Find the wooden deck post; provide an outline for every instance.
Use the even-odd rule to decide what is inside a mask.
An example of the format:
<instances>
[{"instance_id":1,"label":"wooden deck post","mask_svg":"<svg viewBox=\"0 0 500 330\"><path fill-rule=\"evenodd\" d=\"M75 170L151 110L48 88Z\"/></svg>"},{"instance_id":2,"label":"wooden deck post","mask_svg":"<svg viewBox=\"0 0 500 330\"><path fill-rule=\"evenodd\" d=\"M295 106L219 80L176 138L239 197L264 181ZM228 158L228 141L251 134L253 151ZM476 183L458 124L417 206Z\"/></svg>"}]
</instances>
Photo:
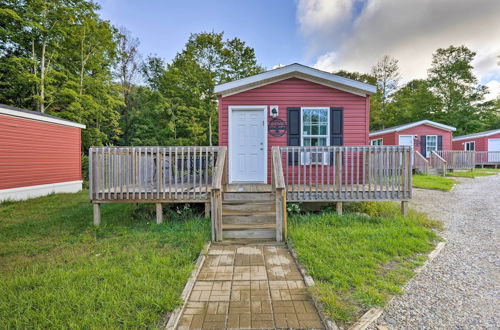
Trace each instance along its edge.
<instances>
[{"instance_id":1,"label":"wooden deck post","mask_svg":"<svg viewBox=\"0 0 500 330\"><path fill-rule=\"evenodd\" d=\"M204 212L204 216L208 218L211 217L211 209L210 209L211 207L210 202L206 202L204 203L205 207Z\"/></svg>"},{"instance_id":2,"label":"wooden deck post","mask_svg":"<svg viewBox=\"0 0 500 330\"><path fill-rule=\"evenodd\" d=\"M338 215L342 215L343 213L343 202L336 202L336 210Z\"/></svg>"},{"instance_id":3,"label":"wooden deck post","mask_svg":"<svg viewBox=\"0 0 500 330\"><path fill-rule=\"evenodd\" d=\"M98 203L93 203L93 223L95 226L99 226L101 221L101 215L100 204Z\"/></svg>"},{"instance_id":4,"label":"wooden deck post","mask_svg":"<svg viewBox=\"0 0 500 330\"><path fill-rule=\"evenodd\" d=\"M401 214L404 216L406 216L408 212L408 201L401 201Z\"/></svg>"},{"instance_id":5,"label":"wooden deck post","mask_svg":"<svg viewBox=\"0 0 500 330\"><path fill-rule=\"evenodd\" d=\"M163 215L162 204L160 203L156 203L156 220L157 224L161 224L163 221Z\"/></svg>"}]
</instances>

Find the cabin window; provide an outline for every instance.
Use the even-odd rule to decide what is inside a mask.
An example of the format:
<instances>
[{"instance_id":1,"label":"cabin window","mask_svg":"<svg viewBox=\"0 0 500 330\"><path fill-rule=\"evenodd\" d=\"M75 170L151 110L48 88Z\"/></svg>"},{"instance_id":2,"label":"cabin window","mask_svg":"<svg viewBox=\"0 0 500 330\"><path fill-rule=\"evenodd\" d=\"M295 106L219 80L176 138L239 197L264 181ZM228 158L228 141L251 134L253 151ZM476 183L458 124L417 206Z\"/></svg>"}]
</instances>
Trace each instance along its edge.
<instances>
[{"instance_id":1,"label":"cabin window","mask_svg":"<svg viewBox=\"0 0 500 330\"><path fill-rule=\"evenodd\" d=\"M301 138L301 146L329 146L329 108L302 108L301 121L301 127L302 131ZM327 152L314 152L305 152L302 156L302 164L326 164L327 160Z\"/></svg>"},{"instance_id":2,"label":"cabin window","mask_svg":"<svg viewBox=\"0 0 500 330\"><path fill-rule=\"evenodd\" d=\"M426 138L426 155L429 157L432 151L437 151L438 149L438 140L436 135L427 135Z\"/></svg>"},{"instance_id":3,"label":"cabin window","mask_svg":"<svg viewBox=\"0 0 500 330\"><path fill-rule=\"evenodd\" d=\"M464 143L464 150L467 151L474 151L475 149L475 142L473 141L468 142Z\"/></svg>"},{"instance_id":4,"label":"cabin window","mask_svg":"<svg viewBox=\"0 0 500 330\"><path fill-rule=\"evenodd\" d=\"M381 138L377 139L371 140L371 145L374 146L382 146L383 144L383 138Z\"/></svg>"}]
</instances>

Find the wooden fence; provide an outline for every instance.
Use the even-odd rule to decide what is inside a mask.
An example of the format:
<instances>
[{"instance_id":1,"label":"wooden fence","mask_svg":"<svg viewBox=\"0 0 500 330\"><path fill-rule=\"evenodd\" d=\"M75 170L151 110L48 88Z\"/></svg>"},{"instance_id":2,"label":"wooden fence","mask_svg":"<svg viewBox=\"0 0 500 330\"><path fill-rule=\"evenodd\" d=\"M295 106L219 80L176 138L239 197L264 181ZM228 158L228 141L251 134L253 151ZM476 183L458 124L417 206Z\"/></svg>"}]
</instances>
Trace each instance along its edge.
<instances>
[{"instance_id":1,"label":"wooden fence","mask_svg":"<svg viewBox=\"0 0 500 330\"><path fill-rule=\"evenodd\" d=\"M411 162L413 150L407 146L350 146L328 147L279 147L283 164L287 201L357 201L380 200L397 200L404 201L411 198L412 188L412 167Z\"/></svg>"},{"instance_id":2,"label":"wooden fence","mask_svg":"<svg viewBox=\"0 0 500 330\"><path fill-rule=\"evenodd\" d=\"M429 162L420 152L415 150L414 152L413 163L413 169L417 172L423 174L427 174L429 171Z\"/></svg>"},{"instance_id":3,"label":"wooden fence","mask_svg":"<svg viewBox=\"0 0 500 330\"><path fill-rule=\"evenodd\" d=\"M446 161L446 167L448 170L463 169L472 169L475 167L476 161L475 163L476 152L474 151L447 150L439 150L434 152Z\"/></svg>"},{"instance_id":4,"label":"wooden fence","mask_svg":"<svg viewBox=\"0 0 500 330\"><path fill-rule=\"evenodd\" d=\"M492 165L496 166L500 165L500 151L476 151L475 154L475 164L481 166L488 165Z\"/></svg>"},{"instance_id":5,"label":"wooden fence","mask_svg":"<svg viewBox=\"0 0 500 330\"><path fill-rule=\"evenodd\" d=\"M162 201L177 202L200 202L210 200L210 192L212 187L215 164L222 147L193 147L184 146L180 147L92 147L89 151L89 192L91 200L97 202L108 202L129 201L152 202Z\"/></svg>"}]
</instances>

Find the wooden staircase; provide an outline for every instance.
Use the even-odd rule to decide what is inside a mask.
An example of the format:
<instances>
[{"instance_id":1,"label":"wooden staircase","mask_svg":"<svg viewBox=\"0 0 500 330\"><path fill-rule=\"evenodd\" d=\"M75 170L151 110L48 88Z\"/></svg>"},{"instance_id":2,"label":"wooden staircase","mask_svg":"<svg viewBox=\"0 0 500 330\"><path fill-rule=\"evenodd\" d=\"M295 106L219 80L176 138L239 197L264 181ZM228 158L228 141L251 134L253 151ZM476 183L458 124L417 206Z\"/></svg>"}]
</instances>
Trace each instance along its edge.
<instances>
[{"instance_id":1,"label":"wooden staircase","mask_svg":"<svg viewBox=\"0 0 500 330\"><path fill-rule=\"evenodd\" d=\"M276 240L276 195L272 191L271 185L240 185L236 184L227 186L222 199L222 225L223 239L263 239Z\"/></svg>"}]
</instances>

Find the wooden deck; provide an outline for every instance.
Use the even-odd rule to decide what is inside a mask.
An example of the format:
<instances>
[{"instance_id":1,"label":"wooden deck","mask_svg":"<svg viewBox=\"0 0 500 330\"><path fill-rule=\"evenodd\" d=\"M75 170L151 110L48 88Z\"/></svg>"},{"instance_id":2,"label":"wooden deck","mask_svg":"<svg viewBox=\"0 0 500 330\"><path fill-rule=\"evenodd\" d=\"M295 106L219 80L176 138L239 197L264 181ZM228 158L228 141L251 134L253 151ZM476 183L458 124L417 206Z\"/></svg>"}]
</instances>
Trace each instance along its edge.
<instances>
[{"instance_id":1,"label":"wooden deck","mask_svg":"<svg viewBox=\"0 0 500 330\"><path fill-rule=\"evenodd\" d=\"M162 203L205 203L212 219L212 240L219 241L226 239L270 239L281 242L287 239L286 202L337 202L337 212L342 213L342 202L391 200L402 202L402 213L406 212L407 202L411 197L411 157L412 149L404 146L360 146L356 147L273 147L271 155L271 184L228 183L226 147L107 147L91 148L89 156L89 196L94 206L94 224L100 224L100 203L156 203L157 223L163 222Z\"/></svg>"}]
</instances>

